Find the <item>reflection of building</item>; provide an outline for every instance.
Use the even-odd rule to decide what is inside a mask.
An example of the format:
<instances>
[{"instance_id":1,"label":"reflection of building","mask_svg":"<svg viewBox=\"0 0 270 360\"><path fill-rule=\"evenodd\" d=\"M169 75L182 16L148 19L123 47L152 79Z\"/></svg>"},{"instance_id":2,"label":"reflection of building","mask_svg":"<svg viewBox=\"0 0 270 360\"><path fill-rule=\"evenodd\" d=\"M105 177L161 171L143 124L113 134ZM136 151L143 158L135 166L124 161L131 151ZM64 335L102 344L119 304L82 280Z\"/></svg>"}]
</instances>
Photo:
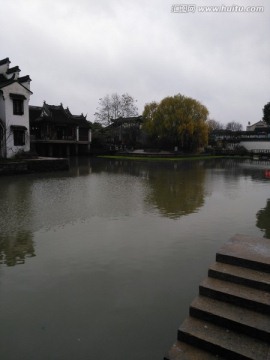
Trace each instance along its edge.
<instances>
[{"instance_id":1,"label":"reflection of building","mask_svg":"<svg viewBox=\"0 0 270 360\"><path fill-rule=\"evenodd\" d=\"M18 66L10 68L10 64L9 57L0 61L0 157L11 157L20 151L29 151L30 147L29 124L29 110L28 105L31 93L30 89L30 82L31 80L29 76L19 77L20 70Z\"/></svg>"},{"instance_id":2,"label":"reflection of building","mask_svg":"<svg viewBox=\"0 0 270 360\"><path fill-rule=\"evenodd\" d=\"M39 155L48 156L64 156L75 155L85 153L89 153L91 141L91 126L84 115L72 115L68 108L64 108L62 104L58 106L50 105L49 106L45 101L42 107L30 106L30 118L31 140L31 146Z\"/></svg>"},{"instance_id":3,"label":"reflection of building","mask_svg":"<svg viewBox=\"0 0 270 360\"><path fill-rule=\"evenodd\" d=\"M122 117L112 120L111 124L105 128L106 135L108 144L117 146L126 147L132 147L141 142L141 134L142 116L138 116L134 117L122 118Z\"/></svg>"},{"instance_id":4,"label":"reflection of building","mask_svg":"<svg viewBox=\"0 0 270 360\"><path fill-rule=\"evenodd\" d=\"M34 246L32 236L32 234L28 232L19 232L9 236L6 235L2 240L0 236L0 264L5 264L8 266L13 266L19 264L24 264L27 257L34 257L35 255Z\"/></svg>"}]
</instances>

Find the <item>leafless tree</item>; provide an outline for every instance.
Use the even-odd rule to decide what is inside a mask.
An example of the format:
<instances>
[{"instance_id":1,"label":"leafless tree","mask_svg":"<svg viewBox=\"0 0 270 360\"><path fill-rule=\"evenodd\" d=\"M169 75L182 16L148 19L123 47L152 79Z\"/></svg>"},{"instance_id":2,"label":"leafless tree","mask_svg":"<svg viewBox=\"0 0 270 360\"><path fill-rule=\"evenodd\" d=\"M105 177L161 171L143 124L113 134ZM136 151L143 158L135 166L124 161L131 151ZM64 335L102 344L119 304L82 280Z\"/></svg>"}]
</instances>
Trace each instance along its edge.
<instances>
[{"instance_id":1,"label":"leafless tree","mask_svg":"<svg viewBox=\"0 0 270 360\"><path fill-rule=\"evenodd\" d=\"M234 121L230 122L226 125L226 130L237 131L242 131L243 127L242 124Z\"/></svg>"},{"instance_id":2,"label":"leafless tree","mask_svg":"<svg viewBox=\"0 0 270 360\"><path fill-rule=\"evenodd\" d=\"M111 121L120 117L129 117L138 115L138 109L135 104L136 100L131 96L127 93L120 95L116 93L111 94L113 95L107 95L104 97L99 99L99 105L95 114L94 115L96 121L101 123L104 125L110 125Z\"/></svg>"},{"instance_id":3,"label":"leafless tree","mask_svg":"<svg viewBox=\"0 0 270 360\"><path fill-rule=\"evenodd\" d=\"M224 125L223 124L219 122L214 119L208 119L207 122L208 127L210 132L211 132L215 130L220 130L224 129Z\"/></svg>"}]
</instances>

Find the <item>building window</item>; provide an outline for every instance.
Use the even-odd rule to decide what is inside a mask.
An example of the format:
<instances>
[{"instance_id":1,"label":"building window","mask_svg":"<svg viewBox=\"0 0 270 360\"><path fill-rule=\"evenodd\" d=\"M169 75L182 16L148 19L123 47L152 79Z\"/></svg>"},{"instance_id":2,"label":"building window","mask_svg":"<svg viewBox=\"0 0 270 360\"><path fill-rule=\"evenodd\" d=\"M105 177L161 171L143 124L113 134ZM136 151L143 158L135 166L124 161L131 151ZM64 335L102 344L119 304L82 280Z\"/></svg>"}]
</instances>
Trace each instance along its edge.
<instances>
[{"instance_id":1,"label":"building window","mask_svg":"<svg viewBox=\"0 0 270 360\"><path fill-rule=\"evenodd\" d=\"M24 113L24 105L23 100L17 99L13 99L13 114L16 115L23 115Z\"/></svg>"},{"instance_id":2,"label":"building window","mask_svg":"<svg viewBox=\"0 0 270 360\"><path fill-rule=\"evenodd\" d=\"M13 114L16 115L23 115L24 113L24 100L27 98L24 95L16 94L11 93L10 96L13 102Z\"/></svg>"},{"instance_id":3,"label":"building window","mask_svg":"<svg viewBox=\"0 0 270 360\"><path fill-rule=\"evenodd\" d=\"M27 130L28 129L24 126L18 125L13 125L10 127L13 133L13 138L14 146L24 146L25 144L25 133Z\"/></svg>"},{"instance_id":4,"label":"building window","mask_svg":"<svg viewBox=\"0 0 270 360\"><path fill-rule=\"evenodd\" d=\"M14 146L24 146L25 144L25 131L21 130L14 130L13 132L14 142Z\"/></svg>"}]
</instances>

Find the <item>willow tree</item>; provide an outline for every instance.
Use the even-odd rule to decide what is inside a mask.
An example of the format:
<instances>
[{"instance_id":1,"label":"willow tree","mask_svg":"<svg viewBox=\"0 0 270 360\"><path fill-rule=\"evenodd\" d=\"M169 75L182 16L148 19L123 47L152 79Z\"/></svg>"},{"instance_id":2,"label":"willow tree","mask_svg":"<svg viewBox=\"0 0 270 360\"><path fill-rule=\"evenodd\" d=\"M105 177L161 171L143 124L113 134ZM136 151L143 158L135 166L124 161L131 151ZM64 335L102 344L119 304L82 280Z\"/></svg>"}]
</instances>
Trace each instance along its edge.
<instances>
[{"instance_id":1,"label":"willow tree","mask_svg":"<svg viewBox=\"0 0 270 360\"><path fill-rule=\"evenodd\" d=\"M145 105L143 114L144 122L144 130L153 138L160 140L166 140L167 143L173 146L180 146L183 150L192 151L207 145L208 137L208 126L206 122L208 114L208 109L197 100L178 94L172 97L166 97L159 103L153 102Z\"/></svg>"}]
</instances>

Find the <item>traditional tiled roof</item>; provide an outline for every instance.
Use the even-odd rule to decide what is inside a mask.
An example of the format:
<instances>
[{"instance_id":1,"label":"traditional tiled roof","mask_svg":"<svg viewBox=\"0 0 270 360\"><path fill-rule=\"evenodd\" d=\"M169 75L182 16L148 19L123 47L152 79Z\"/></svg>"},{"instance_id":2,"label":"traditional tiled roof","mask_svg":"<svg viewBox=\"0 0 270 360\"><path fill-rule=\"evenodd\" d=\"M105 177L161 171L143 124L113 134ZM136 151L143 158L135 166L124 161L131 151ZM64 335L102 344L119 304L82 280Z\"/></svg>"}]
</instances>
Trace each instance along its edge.
<instances>
[{"instance_id":1,"label":"traditional tiled roof","mask_svg":"<svg viewBox=\"0 0 270 360\"><path fill-rule=\"evenodd\" d=\"M252 131L269 128L269 125L265 122L262 120L259 121L253 124L248 125L246 128L247 131Z\"/></svg>"},{"instance_id":2,"label":"traditional tiled roof","mask_svg":"<svg viewBox=\"0 0 270 360\"><path fill-rule=\"evenodd\" d=\"M256 123L251 125L251 126L255 126L266 127L268 126L266 122L262 120L261 120L257 122Z\"/></svg>"},{"instance_id":3,"label":"traditional tiled roof","mask_svg":"<svg viewBox=\"0 0 270 360\"><path fill-rule=\"evenodd\" d=\"M4 76L0 74L0 89L5 87L13 83L17 82L24 88L29 92L32 94L32 93L28 88L23 85L23 83L26 81L21 81L15 80L14 76L10 79L5 78Z\"/></svg>"},{"instance_id":4,"label":"traditional tiled roof","mask_svg":"<svg viewBox=\"0 0 270 360\"><path fill-rule=\"evenodd\" d=\"M11 68L6 71L6 75L7 74L12 76L8 78L8 77L5 76L5 74L0 74L0 89L5 87L15 82L17 82L19 83L26 89L30 92L32 92L28 89L22 84L31 80L29 76L29 75L24 76L17 79L15 78L16 72L20 72L21 71L18 66L15 67ZM2 61L2 65L7 62L8 58L5 59L0 61L0 66L1 64Z\"/></svg>"},{"instance_id":5,"label":"traditional tiled roof","mask_svg":"<svg viewBox=\"0 0 270 360\"><path fill-rule=\"evenodd\" d=\"M134 116L132 117L121 117L114 119L110 120L114 123L123 123L138 122L142 122L142 116Z\"/></svg>"},{"instance_id":6,"label":"traditional tiled roof","mask_svg":"<svg viewBox=\"0 0 270 360\"><path fill-rule=\"evenodd\" d=\"M16 67L9 68L6 73L9 74L11 74L16 72L20 72L21 71L18 66L14 66Z\"/></svg>"},{"instance_id":7,"label":"traditional tiled roof","mask_svg":"<svg viewBox=\"0 0 270 360\"><path fill-rule=\"evenodd\" d=\"M8 57L7 58L0 60L0 65L3 65L7 63L10 63L10 61Z\"/></svg>"},{"instance_id":8,"label":"traditional tiled roof","mask_svg":"<svg viewBox=\"0 0 270 360\"><path fill-rule=\"evenodd\" d=\"M73 124L82 127L90 127L90 123L85 119L87 118L83 114L79 115L72 115L68 108L65 109L62 104L58 105L49 105L45 101L42 108L30 106L29 108L30 112L30 121L33 125L33 123L48 122L52 122L59 125Z\"/></svg>"},{"instance_id":9,"label":"traditional tiled roof","mask_svg":"<svg viewBox=\"0 0 270 360\"><path fill-rule=\"evenodd\" d=\"M33 120L34 121L40 117L42 111L42 107L34 106L29 106L29 114L30 124Z\"/></svg>"},{"instance_id":10,"label":"traditional tiled roof","mask_svg":"<svg viewBox=\"0 0 270 360\"><path fill-rule=\"evenodd\" d=\"M31 81L30 76L28 75L20 77L16 80L15 78L15 74L9 79L8 79L4 76L6 75L0 74L0 89L4 87L14 83L14 82L18 82L19 83L23 86L22 84L26 82ZM27 90L31 92L30 90L26 88Z\"/></svg>"},{"instance_id":11,"label":"traditional tiled roof","mask_svg":"<svg viewBox=\"0 0 270 360\"><path fill-rule=\"evenodd\" d=\"M118 127L124 124L128 124L133 125L141 124L142 122L142 116L136 116L132 117L120 117L116 119L111 119L111 124L105 128L108 129L109 131L109 129Z\"/></svg>"},{"instance_id":12,"label":"traditional tiled roof","mask_svg":"<svg viewBox=\"0 0 270 360\"><path fill-rule=\"evenodd\" d=\"M17 80L13 80L15 79L15 74L9 79L8 79L2 74L0 74L0 88L2 88L10 84L11 84Z\"/></svg>"},{"instance_id":13,"label":"traditional tiled roof","mask_svg":"<svg viewBox=\"0 0 270 360\"><path fill-rule=\"evenodd\" d=\"M19 77L18 80L21 84L22 83L30 81L32 81L29 75L25 75L27 76Z\"/></svg>"}]
</instances>

